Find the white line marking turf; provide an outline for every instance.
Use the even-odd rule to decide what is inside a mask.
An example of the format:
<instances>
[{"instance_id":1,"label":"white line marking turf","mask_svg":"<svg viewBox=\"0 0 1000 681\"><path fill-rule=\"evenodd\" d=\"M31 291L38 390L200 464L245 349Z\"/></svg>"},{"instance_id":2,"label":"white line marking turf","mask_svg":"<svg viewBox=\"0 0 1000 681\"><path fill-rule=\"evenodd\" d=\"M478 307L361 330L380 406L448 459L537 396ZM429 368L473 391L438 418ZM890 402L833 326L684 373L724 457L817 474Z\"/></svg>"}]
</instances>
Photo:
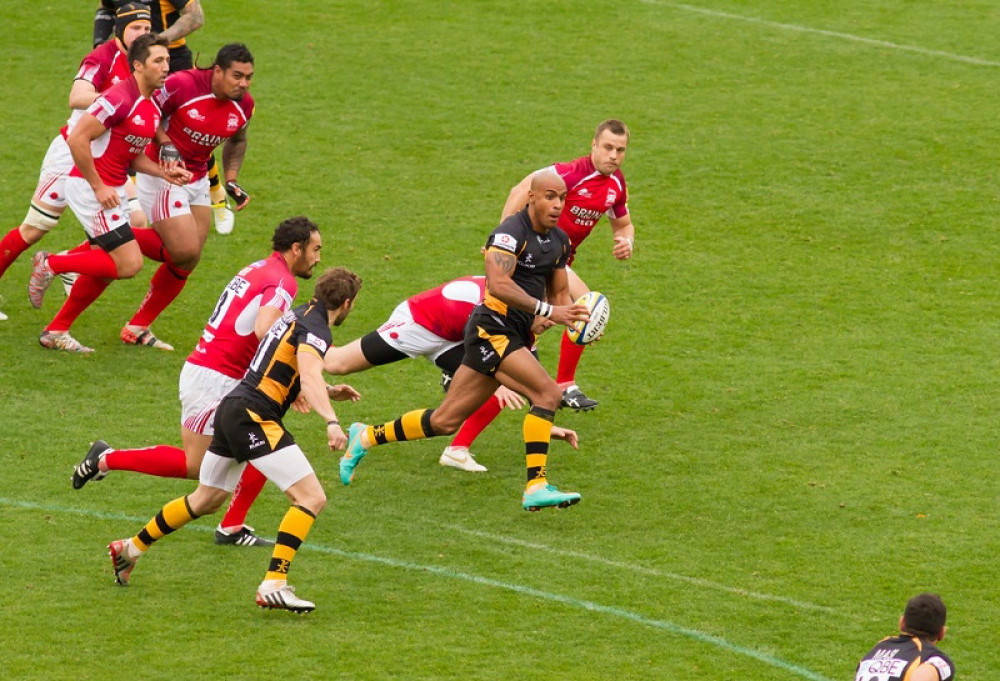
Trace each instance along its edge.
<instances>
[{"instance_id":1,"label":"white line marking turf","mask_svg":"<svg viewBox=\"0 0 1000 681\"><path fill-rule=\"evenodd\" d=\"M645 626L674 634L736 654L788 672L810 681L834 681L809 669L764 652L733 643L723 638L685 627L669 621L651 618L626 609L541 590L531 587L452 570L438 566L415 563L377 555L346 551L308 541L305 546L308 550L348 559L425 573L499 589L596 613L627 620ZM107 513L86 509L44 504L0 497L0 505L27 510L69 514L103 520L121 520L139 524L146 522L147 518L118 513ZM214 526L191 525L190 530L206 533L214 531Z\"/></svg>"},{"instance_id":2,"label":"white line marking turf","mask_svg":"<svg viewBox=\"0 0 1000 681\"><path fill-rule=\"evenodd\" d=\"M926 56L934 57L981 66L1000 67L1000 62L964 55L865 37L834 31L813 28L799 25L783 23L746 15L735 14L698 6L661 0L640 0L646 4L701 14L721 19L735 20L788 31L820 35L888 49L910 52Z\"/></svg>"}]
</instances>

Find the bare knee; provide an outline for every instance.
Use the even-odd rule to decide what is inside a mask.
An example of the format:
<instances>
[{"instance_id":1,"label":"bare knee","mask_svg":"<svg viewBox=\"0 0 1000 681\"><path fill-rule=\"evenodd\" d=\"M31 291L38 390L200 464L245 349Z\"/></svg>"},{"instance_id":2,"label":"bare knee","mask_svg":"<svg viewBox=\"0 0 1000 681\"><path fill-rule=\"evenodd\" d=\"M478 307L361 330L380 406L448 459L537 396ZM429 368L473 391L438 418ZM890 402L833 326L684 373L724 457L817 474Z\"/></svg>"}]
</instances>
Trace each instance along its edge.
<instances>
[{"instance_id":1,"label":"bare knee","mask_svg":"<svg viewBox=\"0 0 1000 681\"><path fill-rule=\"evenodd\" d=\"M450 435L456 432L462 424L463 420L444 414L439 414L436 410L429 421L434 434L439 435Z\"/></svg>"},{"instance_id":2,"label":"bare knee","mask_svg":"<svg viewBox=\"0 0 1000 681\"><path fill-rule=\"evenodd\" d=\"M115 261L117 276L120 279L132 278L141 271L143 264L143 258L141 252L137 247L133 253L131 249L128 253L119 253L113 256Z\"/></svg>"},{"instance_id":3,"label":"bare knee","mask_svg":"<svg viewBox=\"0 0 1000 681\"><path fill-rule=\"evenodd\" d=\"M550 386L548 386L538 395L537 399L533 401L534 406L554 412L559 408L562 398L562 393L558 385L553 382Z\"/></svg>"},{"instance_id":4,"label":"bare knee","mask_svg":"<svg viewBox=\"0 0 1000 681\"><path fill-rule=\"evenodd\" d=\"M304 508L315 516L318 516L323 510L327 503L327 498L324 491L321 486L317 485L314 489L300 490L291 500L294 505Z\"/></svg>"}]
</instances>

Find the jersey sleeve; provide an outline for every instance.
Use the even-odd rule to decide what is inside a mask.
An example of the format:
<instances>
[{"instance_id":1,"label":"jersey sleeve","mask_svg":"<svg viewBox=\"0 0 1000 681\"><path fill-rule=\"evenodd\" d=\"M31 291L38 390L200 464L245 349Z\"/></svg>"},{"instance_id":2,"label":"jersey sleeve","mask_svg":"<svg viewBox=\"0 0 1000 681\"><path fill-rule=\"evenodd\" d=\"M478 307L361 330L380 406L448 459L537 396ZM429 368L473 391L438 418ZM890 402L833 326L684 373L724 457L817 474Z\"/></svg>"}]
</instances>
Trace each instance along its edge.
<instances>
[{"instance_id":1,"label":"jersey sleeve","mask_svg":"<svg viewBox=\"0 0 1000 681\"><path fill-rule=\"evenodd\" d=\"M128 112L128 108L123 99L118 92L109 91L96 99L86 111L95 117L106 129L110 129L125 118Z\"/></svg>"},{"instance_id":2,"label":"jersey sleeve","mask_svg":"<svg viewBox=\"0 0 1000 681\"><path fill-rule=\"evenodd\" d=\"M609 217L620 218L625 216L629 213L627 205L628 195L627 185L623 176L619 170L615 175L619 179L621 191L608 212Z\"/></svg>"},{"instance_id":3,"label":"jersey sleeve","mask_svg":"<svg viewBox=\"0 0 1000 681\"><path fill-rule=\"evenodd\" d=\"M516 256L522 249L523 245L517 227L517 223L514 219L517 213L500 224L489 236L487 240L486 247L487 252L492 251L498 251L511 254Z\"/></svg>"},{"instance_id":4,"label":"jersey sleeve","mask_svg":"<svg viewBox=\"0 0 1000 681\"><path fill-rule=\"evenodd\" d=\"M269 285L263 288L261 293L262 297L261 302L262 307L267 306L276 308L283 313L291 309L295 294L294 288L289 286L283 278L273 285Z\"/></svg>"},{"instance_id":5,"label":"jersey sleeve","mask_svg":"<svg viewBox=\"0 0 1000 681\"><path fill-rule=\"evenodd\" d=\"M931 665L937 670L940 681L950 681L954 675L954 669L950 659L938 654L933 654L925 662Z\"/></svg>"},{"instance_id":6,"label":"jersey sleeve","mask_svg":"<svg viewBox=\"0 0 1000 681\"><path fill-rule=\"evenodd\" d=\"M311 313L307 313L299 320L298 329L298 338L297 351L303 351L312 352L323 358L332 344L332 338L329 327L325 325L326 313L317 309Z\"/></svg>"}]
</instances>

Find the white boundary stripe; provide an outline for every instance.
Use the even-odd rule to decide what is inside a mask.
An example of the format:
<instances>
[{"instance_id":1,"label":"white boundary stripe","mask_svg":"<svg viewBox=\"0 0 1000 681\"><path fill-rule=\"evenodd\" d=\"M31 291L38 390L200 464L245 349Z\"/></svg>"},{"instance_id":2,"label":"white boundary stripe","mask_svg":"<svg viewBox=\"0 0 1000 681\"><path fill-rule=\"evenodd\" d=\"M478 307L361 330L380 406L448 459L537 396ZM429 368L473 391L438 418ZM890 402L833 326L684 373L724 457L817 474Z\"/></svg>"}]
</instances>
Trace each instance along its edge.
<instances>
[{"instance_id":1,"label":"white boundary stripe","mask_svg":"<svg viewBox=\"0 0 1000 681\"><path fill-rule=\"evenodd\" d=\"M639 0L643 3L703 14L712 17L742 21L784 30L821 35L896 50L904 51L976 65L999 67L1000 62L908 45L895 43L888 41L863 37L851 34L777 22L750 16L729 13L702 7L662 0Z\"/></svg>"},{"instance_id":2,"label":"white boundary stripe","mask_svg":"<svg viewBox=\"0 0 1000 681\"><path fill-rule=\"evenodd\" d=\"M622 619L684 637L752 659L812 681L835 681L816 672L761 651L735 644L723 638L685 627L666 620L654 619L632 611L560 594L540 590L528 586L501 581L437 566L415 563L371 554L346 551L308 541L303 547L308 550L349 559L440 576L504 590L527 596ZM107 513L79 508L55 506L0 497L0 505L34 511L59 512L104 520L125 520L141 524L148 519L119 513ZM203 533L214 532L214 527L194 525L189 529Z\"/></svg>"},{"instance_id":3,"label":"white boundary stripe","mask_svg":"<svg viewBox=\"0 0 1000 681\"><path fill-rule=\"evenodd\" d=\"M778 602L800 609L855 617L830 607L780 596L762 593L722 584L704 579L609 559L599 556L580 552L559 549L546 545L465 528L455 525L441 524L443 528L503 544L518 546L561 556L573 558L646 575L668 579L697 586L742 596L756 600ZM431 520L424 521L437 524Z\"/></svg>"}]
</instances>

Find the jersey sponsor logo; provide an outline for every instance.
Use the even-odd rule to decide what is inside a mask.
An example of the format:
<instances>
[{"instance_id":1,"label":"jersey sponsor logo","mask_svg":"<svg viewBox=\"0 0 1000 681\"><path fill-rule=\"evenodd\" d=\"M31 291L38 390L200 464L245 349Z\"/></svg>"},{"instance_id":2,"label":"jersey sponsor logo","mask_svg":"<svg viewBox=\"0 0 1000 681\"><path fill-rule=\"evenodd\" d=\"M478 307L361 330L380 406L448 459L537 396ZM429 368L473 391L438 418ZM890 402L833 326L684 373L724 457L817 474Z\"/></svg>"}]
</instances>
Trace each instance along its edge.
<instances>
[{"instance_id":1,"label":"jersey sponsor logo","mask_svg":"<svg viewBox=\"0 0 1000 681\"><path fill-rule=\"evenodd\" d=\"M200 145L214 148L221 144L227 138L223 136L206 133L197 132L186 126L183 131L190 139L193 142Z\"/></svg>"},{"instance_id":2,"label":"jersey sponsor logo","mask_svg":"<svg viewBox=\"0 0 1000 681\"><path fill-rule=\"evenodd\" d=\"M205 116L200 113L197 109L192 107L188 112L188 116L192 119L198 121L205 121Z\"/></svg>"},{"instance_id":3,"label":"jersey sponsor logo","mask_svg":"<svg viewBox=\"0 0 1000 681\"><path fill-rule=\"evenodd\" d=\"M608 189L607 196L605 201L605 205L609 207L614 204L614 203L617 198L617 194L614 189Z\"/></svg>"},{"instance_id":4,"label":"jersey sponsor logo","mask_svg":"<svg viewBox=\"0 0 1000 681\"><path fill-rule=\"evenodd\" d=\"M142 126L146 125L146 121L142 118L141 114L136 114L132 120L134 124L138 126Z\"/></svg>"},{"instance_id":5,"label":"jersey sponsor logo","mask_svg":"<svg viewBox=\"0 0 1000 681\"><path fill-rule=\"evenodd\" d=\"M577 192L580 197L582 197L586 198L591 196L591 194L587 188L586 187L582 187Z\"/></svg>"},{"instance_id":6,"label":"jersey sponsor logo","mask_svg":"<svg viewBox=\"0 0 1000 681\"><path fill-rule=\"evenodd\" d=\"M603 213L600 211L589 209L574 205L570 207L570 213L580 220L588 220L597 221Z\"/></svg>"},{"instance_id":7,"label":"jersey sponsor logo","mask_svg":"<svg viewBox=\"0 0 1000 681\"><path fill-rule=\"evenodd\" d=\"M511 235L502 233L494 235L492 246L514 253L516 253L518 244L516 238Z\"/></svg>"},{"instance_id":8,"label":"jersey sponsor logo","mask_svg":"<svg viewBox=\"0 0 1000 681\"><path fill-rule=\"evenodd\" d=\"M325 354L328 347L326 341L310 332L306 334L305 343L319 350L321 354Z\"/></svg>"},{"instance_id":9,"label":"jersey sponsor logo","mask_svg":"<svg viewBox=\"0 0 1000 681\"><path fill-rule=\"evenodd\" d=\"M892 658L888 659L875 659L865 660L860 663L856 677L856 681L888 681L894 678L901 678L904 670L908 663L905 659Z\"/></svg>"},{"instance_id":10,"label":"jersey sponsor logo","mask_svg":"<svg viewBox=\"0 0 1000 681\"><path fill-rule=\"evenodd\" d=\"M240 126L240 121L236 114L230 113L228 117L227 124L227 130L233 131L237 130Z\"/></svg>"},{"instance_id":11,"label":"jersey sponsor logo","mask_svg":"<svg viewBox=\"0 0 1000 681\"><path fill-rule=\"evenodd\" d=\"M953 670L946 660L940 657L935 656L927 660L927 663L933 665L938 671L941 681L947 681L952 676Z\"/></svg>"}]
</instances>

